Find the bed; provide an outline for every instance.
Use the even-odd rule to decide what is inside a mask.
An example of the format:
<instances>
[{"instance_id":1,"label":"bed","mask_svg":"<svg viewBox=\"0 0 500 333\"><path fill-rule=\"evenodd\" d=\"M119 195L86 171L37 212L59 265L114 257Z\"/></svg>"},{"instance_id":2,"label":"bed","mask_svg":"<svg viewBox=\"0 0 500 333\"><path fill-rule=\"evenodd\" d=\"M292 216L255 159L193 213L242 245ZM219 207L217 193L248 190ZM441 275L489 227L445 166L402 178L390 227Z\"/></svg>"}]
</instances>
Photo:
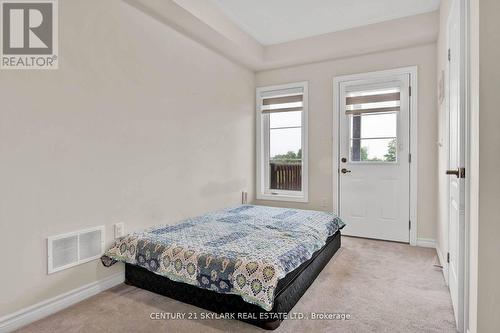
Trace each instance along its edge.
<instances>
[{"instance_id":1,"label":"bed","mask_svg":"<svg viewBox=\"0 0 500 333\"><path fill-rule=\"evenodd\" d=\"M342 244L340 232L344 224L334 213L251 205L241 205L187 219L178 224L154 227L144 231L130 234L118 240L102 257L103 264L108 267L118 261L125 262L126 283L222 314L227 317L242 320L266 329L276 329Z\"/></svg>"}]
</instances>

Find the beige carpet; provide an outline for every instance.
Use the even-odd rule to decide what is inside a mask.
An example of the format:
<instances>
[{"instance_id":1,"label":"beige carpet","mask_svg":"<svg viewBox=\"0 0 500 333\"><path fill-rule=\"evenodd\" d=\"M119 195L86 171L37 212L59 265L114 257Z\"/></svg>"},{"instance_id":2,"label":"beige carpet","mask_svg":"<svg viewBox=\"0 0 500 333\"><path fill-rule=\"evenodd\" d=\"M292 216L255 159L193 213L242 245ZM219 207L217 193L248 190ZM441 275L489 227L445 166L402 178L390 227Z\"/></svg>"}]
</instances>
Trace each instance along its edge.
<instances>
[{"instance_id":1,"label":"beige carpet","mask_svg":"<svg viewBox=\"0 0 500 333\"><path fill-rule=\"evenodd\" d=\"M434 267L436 252L432 249L418 248L396 243L343 237L342 247L291 312L309 314L310 312L347 313L352 317L348 320L287 320L274 332L456 332L449 293L440 270ZM150 320L150 314L158 312L181 313L196 313L200 318L203 310L130 286L120 285L58 313L25 327L20 332L202 332L263 332L263 330L242 322L231 320Z\"/></svg>"}]
</instances>

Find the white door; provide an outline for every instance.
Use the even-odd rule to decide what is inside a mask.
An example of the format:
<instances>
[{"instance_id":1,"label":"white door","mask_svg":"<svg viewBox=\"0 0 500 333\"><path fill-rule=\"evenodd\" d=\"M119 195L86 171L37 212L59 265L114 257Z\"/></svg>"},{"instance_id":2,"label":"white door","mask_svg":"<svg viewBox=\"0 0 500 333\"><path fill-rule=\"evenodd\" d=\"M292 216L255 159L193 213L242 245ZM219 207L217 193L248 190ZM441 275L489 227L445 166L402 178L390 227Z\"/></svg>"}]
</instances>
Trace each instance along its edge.
<instances>
[{"instance_id":1,"label":"white door","mask_svg":"<svg viewBox=\"0 0 500 333\"><path fill-rule=\"evenodd\" d=\"M339 83L339 133L340 137L339 158L339 215L347 222L343 233L347 235L405 242L409 242L409 95L410 74L392 75L380 78L367 80L343 81Z\"/></svg>"},{"instance_id":2,"label":"white door","mask_svg":"<svg viewBox=\"0 0 500 333\"><path fill-rule=\"evenodd\" d=\"M449 77L447 126L448 130L448 166L447 175L441 175L448 178L449 209L448 238L448 281L458 329L462 332L463 320L462 312L463 304L463 260L464 229L465 215L465 186L464 182L465 148L465 122L462 97L460 93L463 82L461 78L460 14L459 1L453 2L448 23L449 65L448 69Z\"/></svg>"}]
</instances>

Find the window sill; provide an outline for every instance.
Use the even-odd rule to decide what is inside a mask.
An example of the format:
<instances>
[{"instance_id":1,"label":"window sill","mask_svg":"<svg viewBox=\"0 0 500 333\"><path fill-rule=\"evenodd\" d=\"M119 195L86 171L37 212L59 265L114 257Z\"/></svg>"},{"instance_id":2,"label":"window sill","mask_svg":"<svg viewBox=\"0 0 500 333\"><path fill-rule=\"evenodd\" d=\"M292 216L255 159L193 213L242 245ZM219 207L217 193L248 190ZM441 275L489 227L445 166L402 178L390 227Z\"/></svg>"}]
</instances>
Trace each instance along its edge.
<instances>
[{"instance_id":1,"label":"window sill","mask_svg":"<svg viewBox=\"0 0 500 333\"><path fill-rule=\"evenodd\" d=\"M295 195L277 194L259 193L261 194L257 194L257 200L281 201L292 202L296 202L307 203L308 201L307 195L301 194L303 195Z\"/></svg>"}]
</instances>

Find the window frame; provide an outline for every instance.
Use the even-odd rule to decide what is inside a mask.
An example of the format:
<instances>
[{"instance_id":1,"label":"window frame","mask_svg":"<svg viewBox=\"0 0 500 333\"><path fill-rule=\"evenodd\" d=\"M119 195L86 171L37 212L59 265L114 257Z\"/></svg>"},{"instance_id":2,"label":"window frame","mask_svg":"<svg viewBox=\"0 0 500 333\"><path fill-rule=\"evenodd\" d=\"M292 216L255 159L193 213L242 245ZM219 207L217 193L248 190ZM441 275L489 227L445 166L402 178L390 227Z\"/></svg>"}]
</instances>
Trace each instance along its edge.
<instances>
[{"instance_id":1,"label":"window frame","mask_svg":"<svg viewBox=\"0 0 500 333\"><path fill-rule=\"evenodd\" d=\"M259 200L270 200L308 203L308 98L308 81L298 82L276 85L260 87L256 88L256 198ZM270 190L270 183L269 164L270 160L269 156L270 142L269 138L270 132L269 115L266 116L261 113L262 101L262 94L274 91L289 89L295 89L302 88L303 92L303 108L301 118L301 138L302 160L302 187L301 191L276 190Z\"/></svg>"},{"instance_id":2,"label":"window frame","mask_svg":"<svg viewBox=\"0 0 500 333\"><path fill-rule=\"evenodd\" d=\"M350 145L348 150L349 152L349 158L348 156L349 163L363 165L363 164L370 165L370 164L377 165L377 164L390 166L391 165L399 165L400 161L400 153L399 144L402 140L400 131L401 125L401 118L398 111L396 114L396 138L397 144L396 148L397 152L397 156L396 161L353 161L351 157ZM348 87L346 91L347 92L369 90L392 88L396 86L400 86L400 92L402 88L400 82L396 80L389 80L384 82L369 83L353 84ZM347 135L347 143L352 139L352 130L351 126L348 126L348 131L343 135ZM345 100L346 95L341 97L343 98L342 105L342 109L345 110L346 109Z\"/></svg>"},{"instance_id":3,"label":"window frame","mask_svg":"<svg viewBox=\"0 0 500 333\"><path fill-rule=\"evenodd\" d=\"M376 137L364 138L362 137L357 139L360 140L360 145L363 140L380 140L385 139L387 140L392 139L396 140L396 161L374 160L364 160L366 161L361 160L357 161L352 159L352 143L355 139L353 136L353 132L351 124L349 124L348 134L349 136L349 163L358 164L385 164L392 165L390 164L397 165L399 162L400 153L399 150L399 143L401 140L399 136L400 132L399 130L400 126L400 117L399 112L389 112L385 114L396 114L396 136L392 137ZM350 121L353 120L354 115L350 115ZM372 115L377 115L376 113Z\"/></svg>"}]
</instances>

